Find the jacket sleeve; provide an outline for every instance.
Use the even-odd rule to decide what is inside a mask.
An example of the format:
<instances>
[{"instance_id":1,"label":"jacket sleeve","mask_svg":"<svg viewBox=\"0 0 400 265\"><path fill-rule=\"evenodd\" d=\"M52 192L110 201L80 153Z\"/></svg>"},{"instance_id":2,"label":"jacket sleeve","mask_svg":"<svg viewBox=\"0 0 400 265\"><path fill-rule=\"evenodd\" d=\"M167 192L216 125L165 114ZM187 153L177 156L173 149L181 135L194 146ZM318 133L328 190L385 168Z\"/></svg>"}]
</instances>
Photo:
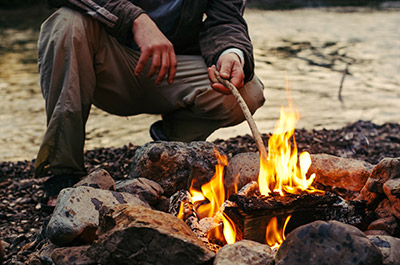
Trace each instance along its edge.
<instances>
[{"instance_id":1,"label":"jacket sleeve","mask_svg":"<svg viewBox=\"0 0 400 265\"><path fill-rule=\"evenodd\" d=\"M109 34L115 37L123 43L131 45L133 40L132 28L133 22L140 14L145 12L139 7L126 0L47 0L49 5L56 8L64 6L77 10L94 18L103 24Z\"/></svg>"},{"instance_id":2,"label":"jacket sleeve","mask_svg":"<svg viewBox=\"0 0 400 265\"><path fill-rule=\"evenodd\" d=\"M254 64L253 49L248 32L247 25L243 17L243 12L245 0L209 0L206 12L206 18L203 24L202 30L200 32L200 46L201 52L208 66L215 64L220 54L225 50L229 48L237 48L243 51L244 55L244 64L245 82L250 81L254 75Z\"/></svg>"}]
</instances>

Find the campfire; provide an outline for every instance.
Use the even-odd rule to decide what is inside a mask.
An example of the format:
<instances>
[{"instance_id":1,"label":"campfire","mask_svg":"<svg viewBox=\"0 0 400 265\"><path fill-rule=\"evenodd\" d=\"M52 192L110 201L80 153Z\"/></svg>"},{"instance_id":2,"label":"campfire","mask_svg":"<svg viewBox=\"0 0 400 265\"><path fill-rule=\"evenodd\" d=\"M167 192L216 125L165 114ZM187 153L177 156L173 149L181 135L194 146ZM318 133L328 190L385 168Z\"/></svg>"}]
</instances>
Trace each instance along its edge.
<instances>
[{"instance_id":1,"label":"campfire","mask_svg":"<svg viewBox=\"0 0 400 265\"><path fill-rule=\"evenodd\" d=\"M307 172L311 164L311 155L307 152L298 153L296 142L294 136L295 126L299 116L294 109L291 100L288 108L281 107L280 118L276 125L273 135L269 138L268 147L268 152L261 150L260 155L260 163L259 168L257 197L261 200L271 197L284 197L290 194L295 195L299 195L307 193L314 193L322 195L326 192L315 188L312 185L315 179L315 173L307 177ZM189 190L190 194L190 202L182 201L177 216L185 221L185 211L194 211L200 219L209 218L221 228L214 228L208 232L207 237L212 240L232 244L239 240L243 239L243 230L238 236L237 231L237 224L230 219L229 212L224 212L226 207L229 208L229 202L225 202L230 198L230 194L224 190L224 168L228 163L227 157L223 156L216 150L214 150L218 163L216 166L215 174L209 182L202 185L200 190L193 189L193 182ZM265 227L259 227L261 231L255 231L258 236L261 232L265 235L263 240L257 239L274 249L279 248L285 238L285 229L292 215L288 215L278 222L277 216L265 216L269 221ZM237 185L234 192L237 194ZM188 203L194 207L186 205Z\"/></svg>"},{"instance_id":2,"label":"campfire","mask_svg":"<svg viewBox=\"0 0 400 265\"><path fill-rule=\"evenodd\" d=\"M129 178L117 182L104 170L95 170L73 188L63 189L57 199L57 205L46 229L46 242L35 242L30 247L40 245L41 249L31 257L31 264L36 264L44 253L52 254L49 258L56 264L68 264L72 260L82 264L136 264L139 260L146 264L225 264L237 261L241 264L253 264L255 258L261 264L293 265L302 264L343 264L343 260L348 260L347 264L384 264L393 264L395 249L400 247L400 240L392 236L400 234L397 220L400 216L398 195L400 184L400 159L385 159L374 167L368 163L326 155L310 155L307 151L299 154L294 135L298 115L291 102L288 108L283 107L273 135L269 136L268 151L260 147L258 152L240 153L229 159L214 144L207 142L182 143L178 142L153 142L140 147L135 153Z\"/></svg>"}]
</instances>

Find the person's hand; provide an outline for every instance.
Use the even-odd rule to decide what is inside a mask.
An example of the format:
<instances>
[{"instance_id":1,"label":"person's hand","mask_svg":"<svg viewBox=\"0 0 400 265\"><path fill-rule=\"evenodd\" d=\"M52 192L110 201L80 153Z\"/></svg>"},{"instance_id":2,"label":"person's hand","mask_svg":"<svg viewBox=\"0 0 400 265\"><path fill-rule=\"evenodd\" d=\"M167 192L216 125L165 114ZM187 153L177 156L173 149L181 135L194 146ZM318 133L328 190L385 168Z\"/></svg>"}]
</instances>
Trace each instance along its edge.
<instances>
[{"instance_id":1,"label":"person's hand","mask_svg":"<svg viewBox=\"0 0 400 265\"><path fill-rule=\"evenodd\" d=\"M220 57L217 64L219 66L217 67L214 65L208 68L208 75L213 89L223 94L231 94L230 90L220 83L218 81L215 76L215 71L218 70L221 77L228 80L239 90L244 84L244 77L245 77L242 64L239 57L236 53L228 53L221 56Z\"/></svg>"},{"instance_id":2,"label":"person's hand","mask_svg":"<svg viewBox=\"0 0 400 265\"><path fill-rule=\"evenodd\" d=\"M149 16L143 13L136 18L133 23L133 32L134 40L141 52L134 74L137 75L141 74L149 59L151 58L151 66L146 76L148 79L159 72L154 83L159 84L162 82L166 75L168 75L168 83L172 84L176 73L177 63L176 57L172 43L168 40Z\"/></svg>"}]
</instances>

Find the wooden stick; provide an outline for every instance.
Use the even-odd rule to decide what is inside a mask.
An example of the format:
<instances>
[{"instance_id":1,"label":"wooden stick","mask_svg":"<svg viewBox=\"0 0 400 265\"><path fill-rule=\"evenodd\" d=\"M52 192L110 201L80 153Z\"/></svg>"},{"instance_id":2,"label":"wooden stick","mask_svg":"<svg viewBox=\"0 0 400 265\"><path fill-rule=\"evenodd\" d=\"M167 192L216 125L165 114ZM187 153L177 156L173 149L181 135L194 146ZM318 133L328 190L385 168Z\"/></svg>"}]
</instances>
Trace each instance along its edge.
<instances>
[{"instance_id":1,"label":"wooden stick","mask_svg":"<svg viewBox=\"0 0 400 265\"><path fill-rule=\"evenodd\" d=\"M237 101L246 119L251 131L257 147L261 155L265 158L266 158L267 152L260 133L258 129L250 111L246 103L236 87L230 82L227 80L222 78L217 70L216 72L215 70L215 75L218 81L226 87L229 88L232 93Z\"/></svg>"}]
</instances>

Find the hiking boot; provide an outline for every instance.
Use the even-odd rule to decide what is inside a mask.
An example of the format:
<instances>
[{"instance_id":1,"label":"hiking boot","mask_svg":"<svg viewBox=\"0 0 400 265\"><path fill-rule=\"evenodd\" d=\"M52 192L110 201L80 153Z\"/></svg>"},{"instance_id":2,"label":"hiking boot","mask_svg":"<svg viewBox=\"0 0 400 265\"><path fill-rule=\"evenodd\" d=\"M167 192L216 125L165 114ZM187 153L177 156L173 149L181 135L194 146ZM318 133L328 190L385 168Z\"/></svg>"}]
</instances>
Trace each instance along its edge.
<instances>
[{"instance_id":1,"label":"hiking boot","mask_svg":"<svg viewBox=\"0 0 400 265\"><path fill-rule=\"evenodd\" d=\"M149 130L151 138L155 141L169 141L168 137L165 134L163 130L163 122L164 121L160 120L152 124Z\"/></svg>"}]
</instances>

